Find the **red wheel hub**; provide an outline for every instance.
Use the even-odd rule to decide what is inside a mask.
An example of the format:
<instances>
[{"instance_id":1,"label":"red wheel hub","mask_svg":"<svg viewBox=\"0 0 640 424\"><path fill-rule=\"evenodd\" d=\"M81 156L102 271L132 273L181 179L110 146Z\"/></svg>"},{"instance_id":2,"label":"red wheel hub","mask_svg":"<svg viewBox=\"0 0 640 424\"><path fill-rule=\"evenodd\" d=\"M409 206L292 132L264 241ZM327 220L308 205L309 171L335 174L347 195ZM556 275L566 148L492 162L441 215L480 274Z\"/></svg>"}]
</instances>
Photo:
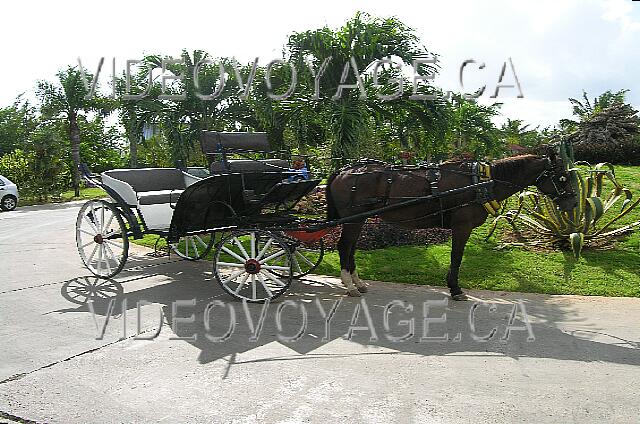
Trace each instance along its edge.
<instances>
[{"instance_id":1,"label":"red wheel hub","mask_svg":"<svg viewBox=\"0 0 640 424\"><path fill-rule=\"evenodd\" d=\"M255 259L250 259L246 261L244 266L246 271L250 274L256 274L260 271L261 267L260 263Z\"/></svg>"},{"instance_id":2,"label":"red wheel hub","mask_svg":"<svg viewBox=\"0 0 640 424\"><path fill-rule=\"evenodd\" d=\"M93 238L95 243L102 244L104 240L102 235L100 234L98 234Z\"/></svg>"}]
</instances>

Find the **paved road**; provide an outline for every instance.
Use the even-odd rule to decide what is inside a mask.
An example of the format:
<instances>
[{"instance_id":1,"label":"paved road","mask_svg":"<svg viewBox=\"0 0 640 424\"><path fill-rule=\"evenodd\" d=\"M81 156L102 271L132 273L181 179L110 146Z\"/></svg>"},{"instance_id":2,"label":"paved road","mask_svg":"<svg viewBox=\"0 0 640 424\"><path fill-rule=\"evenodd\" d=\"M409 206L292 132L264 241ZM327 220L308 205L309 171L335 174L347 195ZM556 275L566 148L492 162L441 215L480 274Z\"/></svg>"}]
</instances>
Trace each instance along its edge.
<instances>
[{"instance_id":1,"label":"paved road","mask_svg":"<svg viewBox=\"0 0 640 424\"><path fill-rule=\"evenodd\" d=\"M472 292L477 302L437 304L447 298L441 288L372 282L370 292L362 300L344 297L336 279L319 277L295 283L289 295L265 309L264 322L259 324L262 306L233 302L213 284L208 264L147 257L146 250L136 248L125 271L112 281L98 281L88 275L75 252L74 225L79 203L60 205L21 208L0 218L0 421L73 423L94 422L474 422L637 422L640 409L640 299L552 296L491 292ZM327 328L324 316L340 300ZM424 315L430 320L446 315L446 323L424 322ZM503 340L510 321L513 328L507 340ZM411 309L388 303L395 299ZM475 340L492 334L493 327L496 333L486 341ZM92 296L93 314L85 301ZM447 332L449 341L436 340ZM207 304L218 301L206 314ZM192 314L194 323L183 322ZM229 332L234 316L236 329ZM96 339L104 324L104 336Z\"/></svg>"}]
</instances>

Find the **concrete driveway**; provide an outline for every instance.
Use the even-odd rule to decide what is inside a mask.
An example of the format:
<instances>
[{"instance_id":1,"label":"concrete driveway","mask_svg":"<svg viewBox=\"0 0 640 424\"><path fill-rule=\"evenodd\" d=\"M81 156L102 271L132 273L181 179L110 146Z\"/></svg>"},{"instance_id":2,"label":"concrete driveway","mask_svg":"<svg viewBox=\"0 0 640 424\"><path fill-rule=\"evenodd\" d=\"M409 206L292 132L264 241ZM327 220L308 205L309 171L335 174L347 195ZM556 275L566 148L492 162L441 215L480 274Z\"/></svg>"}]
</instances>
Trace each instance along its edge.
<instances>
[{"instance_id":1,"label":"concrete driveway","mask_svg":"<svg viewBox=\"0 0 640 424\"><path fill-rule=\"evenodd\" d=\"M96 280L85 271L75 249L74 225L80 202L57 205L21 208L0 217L0 421L72 423L151 422L421 422L597 422L636 423L640 412L640 299L541 295L474 291L471 302L450 303L441 287L403 285L374 282L363 299L346 298L335 278L316 277L294 283L288 295L270 305L244 305L229 298L213 283L209 263L149 257L146 249L135 247L125 270L112 281Z\"/></svg>"}]
</instances>

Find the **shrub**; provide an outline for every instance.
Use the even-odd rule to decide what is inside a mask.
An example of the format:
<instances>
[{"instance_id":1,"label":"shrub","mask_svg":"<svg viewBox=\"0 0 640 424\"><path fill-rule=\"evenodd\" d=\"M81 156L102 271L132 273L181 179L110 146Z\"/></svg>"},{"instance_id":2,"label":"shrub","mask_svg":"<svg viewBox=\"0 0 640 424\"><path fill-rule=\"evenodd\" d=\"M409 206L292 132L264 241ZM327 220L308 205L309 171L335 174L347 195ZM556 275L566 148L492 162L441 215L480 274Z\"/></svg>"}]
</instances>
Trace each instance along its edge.
<instances>
[{"instance_id":1,"label":"shrub","mask_svg":"<svg viewBox=\"0 0 640 424\"><path fill-rule=\"evenodd\" d=\"M594 163L608 162L612 164L629 165L640 165L640 139L623 141L619 143L584 143L574 144L574 154L576 160Z\"/></svg>"},{"instance_id":2,"label":"shrub","mask_svg":"<svg viewBox=\"0 0 640 424\"><path fill-rule=\"evenodd\" d=\"M501 220L508 222L516 232L520 234L529 245L557 245L571 248L576 258L579 258L584 244L594 245L609 241L614 237L632 231L640 225L640 220L617 228L612 228L617 222L640 204L640 199L633 201L631 191L620 184L616 178L613 166L608 163L600 163L594 166L587 163L573 162L570 146L561 144L561 152L568 163L572 183L577 199L577 206L569 212L561 212L549 197L541 193L524 191L519 196L517 209L511 209L496 217L490 232L488 238ZM577 165L587 165L586 169L578 168Z\"/></svg>"},{"instance_id":3,"label":"shrub","mask_svg":"<svg viewBox=\"0 0 640 424\"><path fill-rule=\"evenodd\" d=\"M381 218L370 218L365 224L357 244L357 248L363 250L379 249L393 246L416 245L428 245L446 242L450 237L450 231L438 228L415 230L410 230L394 225L382 222ZM312 215L322 218L326 217L325 189L320 187L304 198L297 206L298 212ZM323 239L327 248L336 249L341 232L341 227L337 227L328 233Z\"/></svg>"},{"instance_id":4,"label":"shrub","mask_svg":"<svg viewBox=\"0 0 640 424\"><path fill-rule=\"evenodd\" d=\"M29 185L29 181L32 179L29 168L30 156L33 156L19 149L17 149L12 152L0 156L0 174L1 174L13 182L18 185L19 189L25 188Z\"/></svg>"}]
</instances>

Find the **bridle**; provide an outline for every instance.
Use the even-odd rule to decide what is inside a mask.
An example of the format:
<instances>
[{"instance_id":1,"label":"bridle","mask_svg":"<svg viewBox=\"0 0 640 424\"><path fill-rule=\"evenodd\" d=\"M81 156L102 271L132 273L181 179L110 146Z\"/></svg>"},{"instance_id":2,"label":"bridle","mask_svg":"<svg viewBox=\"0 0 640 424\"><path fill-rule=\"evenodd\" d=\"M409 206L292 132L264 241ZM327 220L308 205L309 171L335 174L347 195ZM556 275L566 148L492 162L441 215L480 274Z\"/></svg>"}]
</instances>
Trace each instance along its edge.
<instances>
[{"instance_id":1,"label":"bridle","mask_svg":"<svg viewBox=\"0 0 640 424\"><path fill-rule=\"evenodd\" d=\"M564 183L567 181L567 177L558 172L557 168L553 165L549 157L545 157L546 161L545 168L540 175L536 178L535 183L536 186L539 187L543 180L549 180L551 183L555 191L555 197L547 194L555 202L561 199L574 195L573 190L569 191L563 188L559 187L558 183Z\"/></svg>"}]
</instances>

